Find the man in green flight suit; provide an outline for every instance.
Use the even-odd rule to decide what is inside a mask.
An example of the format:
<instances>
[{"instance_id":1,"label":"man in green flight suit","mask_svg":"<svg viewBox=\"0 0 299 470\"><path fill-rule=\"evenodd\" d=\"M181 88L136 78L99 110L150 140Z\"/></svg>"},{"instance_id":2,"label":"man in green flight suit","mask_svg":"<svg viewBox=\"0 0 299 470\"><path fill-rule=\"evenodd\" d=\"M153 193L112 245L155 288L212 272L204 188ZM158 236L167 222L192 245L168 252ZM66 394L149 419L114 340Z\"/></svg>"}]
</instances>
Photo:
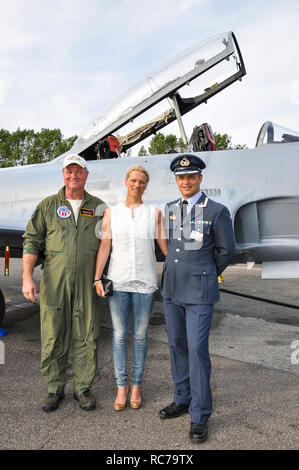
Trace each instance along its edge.
<instances>
[{"instance_id":1,"label":"man in green flight suit","mask_svg":"<svg viewBox=\"0 0 299 470\"><path fill-rule=\"evenodd\" d=\"M96 401L90 390L96 372L98 351L97 347L99 332L99 302L93 287L93 280L98 247L100 226L106 205L102 200L87 193L84 189L88 174L85 160L77 154L68 154L63 161L63 175L65 186L56 194L48 197L41 201L27 225L24 236L23 259L23 293L26 299L36 303L37 297L36 285L33 280L33 271L40 252L44 252L45 258L40 293L41 337L41 373L48 386L48 394L41 407L45 411L52 411L58 408L59 402L64 396L69 347L72 343L72 366L74 389L74 398L79 401L80 407L85 410L95 409Z\"/></svg>"}]
</instances>

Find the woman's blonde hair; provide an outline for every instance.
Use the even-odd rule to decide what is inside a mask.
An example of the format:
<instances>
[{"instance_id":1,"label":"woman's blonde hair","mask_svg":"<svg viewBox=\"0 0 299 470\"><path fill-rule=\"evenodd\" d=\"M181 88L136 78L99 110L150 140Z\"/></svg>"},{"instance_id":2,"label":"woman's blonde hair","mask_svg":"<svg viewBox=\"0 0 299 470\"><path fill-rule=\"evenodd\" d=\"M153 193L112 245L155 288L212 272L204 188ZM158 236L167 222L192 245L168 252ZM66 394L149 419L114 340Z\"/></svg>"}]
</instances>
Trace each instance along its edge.
<instances>
[{"instance_id":1,"label":"woman's blonde hair","mask_svg":"<svg viewBox=\"0 0 299 470\"><path fill-rule=\"evenodd\" d=\"M145 168L143 166L139 165L132 165L128 170L126 174L125 180L127 180L132 172L134 171L138 171L142 172L145 176L147 180L147 184L149 181L149 174Z\"/></svg>"}]
</instances>

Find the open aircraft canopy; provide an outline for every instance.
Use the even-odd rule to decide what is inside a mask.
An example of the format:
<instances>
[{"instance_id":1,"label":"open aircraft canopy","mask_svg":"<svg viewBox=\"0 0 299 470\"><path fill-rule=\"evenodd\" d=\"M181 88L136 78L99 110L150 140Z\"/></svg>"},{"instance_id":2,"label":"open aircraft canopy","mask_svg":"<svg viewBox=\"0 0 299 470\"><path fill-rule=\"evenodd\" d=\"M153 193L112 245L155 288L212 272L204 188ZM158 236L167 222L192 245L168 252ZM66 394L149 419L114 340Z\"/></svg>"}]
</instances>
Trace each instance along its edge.
<instances>
[{"instance_id":1,"label":"open aircraft canopy","mask_svg":"<svg viewBox=\"0 0 299 470\"><path fill-rule=\"evenodd\" d=\"M88 160L101 159L100 144L112 134L117 137L119 144L119 153L126 152L129 148L158 131L176 119L180 122L180 117L219 92L246 74L244 63L235 37L232 32L226 32L199 43L176 56L151 74L147 74L145 78L121 97L99 117L94 119L89 127L85 129L75 143L72 151L78 153ZM142 115L142 119L137 118Z\"/></svg>"},{"instance_id":2,"label":"open aircraft canopy","mask_svg":"<svg viewBox=\"0 0 299 470\"><path fill-rule=\"evenodd\" d=\"M286 143L299 142L299 132L288 129L274 123L270 121L266 121L262 126L260 130L257 138L256 147L259 147L268 144Z\"/></svg>"}]
</instances>

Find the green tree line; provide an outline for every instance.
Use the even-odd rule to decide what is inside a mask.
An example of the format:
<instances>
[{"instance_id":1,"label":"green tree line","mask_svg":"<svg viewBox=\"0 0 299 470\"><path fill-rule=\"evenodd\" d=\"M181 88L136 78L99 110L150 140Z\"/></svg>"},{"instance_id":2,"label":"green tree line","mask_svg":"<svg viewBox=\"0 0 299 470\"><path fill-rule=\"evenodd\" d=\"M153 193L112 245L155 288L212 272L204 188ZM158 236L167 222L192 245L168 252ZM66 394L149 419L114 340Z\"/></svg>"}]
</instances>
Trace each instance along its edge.
<instances>
[{"instance_id":1,"label":"green tree line","mask_svg":"<svg viewBox=\"0 0 299 470\"><path fill-rule=\"evenodd\" d=\"M157 133L150 141L150 146L149 144L148 151L143 145L140 149L138 154L139 156L152 155L156 155L169 153L172 151L178 152L182 152L186 151L182 138L178 138L173 134L165 135L161 133ZM232 142L232 137L227 134L214 133L215 140L216 150L230 150L246 148L248 147L244 144L240 145L241 144L233 145Z\"/></svg>"},{"instance_id":2,"label":"green tree line","mask_svg":"<svg viewBox=\"0 0 299 470\"><path fill-rule=\"evenodd\" d=\"M68 151L73 145L78 136L64 138L60 129L47 129L43 128L39 133L31 129L22 129L18 128L15 132L10 132L4 129L0 129L0 167L8 167L47 162ZM141 147L138 154L139 156L164 154L172 152L184 152L186 149L182 139L173 134L165 135L161 133L157 133L150 141L149 148ZM246 145L233 145L231 137L227 134L215 133L216 150L229 150L233 149L246 148Z\"/></svg>"},{"instance_id":3,"label":"green tree line","mask_svg":"<svg viewBox=\"0 0 299 470\"><path fill-rule=\"evenodd\" d=\"M43 128L39 133L31 129L22 129L18 128L15 132L10 132L4 129L0 129L0 167L7 167L47 162L67 151L71 148L77 136L64 139L60 129L47 129Z\"/></svg>"}]
</instances>

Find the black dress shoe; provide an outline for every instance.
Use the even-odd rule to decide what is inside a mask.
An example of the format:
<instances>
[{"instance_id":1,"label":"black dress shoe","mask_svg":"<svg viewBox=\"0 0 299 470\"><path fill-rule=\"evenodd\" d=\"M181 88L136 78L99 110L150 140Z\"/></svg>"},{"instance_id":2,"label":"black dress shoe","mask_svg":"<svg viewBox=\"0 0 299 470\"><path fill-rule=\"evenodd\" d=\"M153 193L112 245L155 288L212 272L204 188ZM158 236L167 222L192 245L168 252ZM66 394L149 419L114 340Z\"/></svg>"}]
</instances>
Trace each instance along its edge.
<instances>
[{"instance_id":1,"label":"black dress shoe","mask_svg":"<svg viewBox=\"0 0 299 470\"><path fill-rule=\"evenodd\" d=\"M191 426L189 435L192 441L196 443L200 443L206 441L208 436L208 431L207 424L202 424L192 423L191 421Z\"/></svg>"},{"instance_id":2,"label":"black dress shoe","mask_svg":"<svg viewBox=\"0 0 299 470\"><path fill-rule=\"evenodd\" d=\"M169 419L178 417L186 413L188 413L189 405L187 404L182 404L173 402L168 406L160 410L159 414L161 419Z\"/></svg>"}]
</instances>

